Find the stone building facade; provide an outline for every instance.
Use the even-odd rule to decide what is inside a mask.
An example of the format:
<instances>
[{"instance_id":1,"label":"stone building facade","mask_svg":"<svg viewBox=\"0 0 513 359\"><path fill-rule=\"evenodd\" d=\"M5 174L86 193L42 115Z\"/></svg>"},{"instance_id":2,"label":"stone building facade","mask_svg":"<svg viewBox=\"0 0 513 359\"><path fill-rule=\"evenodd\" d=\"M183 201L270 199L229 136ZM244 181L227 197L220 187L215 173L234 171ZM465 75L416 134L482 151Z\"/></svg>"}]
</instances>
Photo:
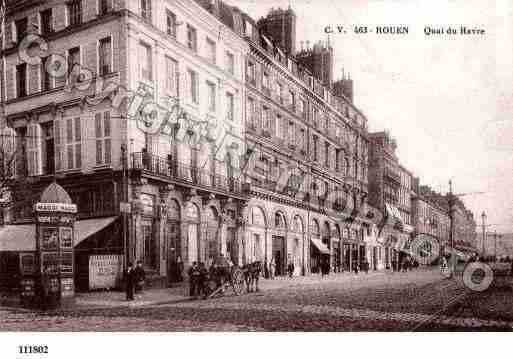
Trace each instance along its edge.
<instances>
[{"instance_id":1,"label":"stone building facade","mask_svg":"<svg viewBox=\"0 0 513 359\"><path fill-rule=\"evenodd\" d=\"M409 241L413 228L411 224L411 190L412 174L400 165L396 152L396 141L387 132L370 133L371 144L370 148L369 185L369 204L382 213L382 223L379 224L380 232L385 248L385 263L389 266L402 260L402 250Z\"/></svg>"},{"instance_id":2,"label":"stone building facade","mask_svg":"<svg viewBox=\"0 0 513 359\"><path fill-rule=\"evenodd\" d=\"M111 217L118 225L114 234L111 228L99 228L104 234L93 233L115 241L108 251L127 254L126 260L141 260L153 280L163 282L174 279L176 262L181 259L186 267L194 261L208 261L223 252L239 264L242 260L242 212L248 197L244 194L239 171L244 145L243 131L244 65L249 46L240 36L194 1L121 1L60 1L41 2L28 0L9 3L4 50L6 67L5 106L7 130L13 133L19 153L15 183L33 190L31 196L16 191L15 198L25 195L26 201L16 200L7 217L11 223L30 222L32 198L36 198L38 189L55 180L67 190L79 209L78 219ZM19 45L26 34L36 35L48 44L48 50L33 63L25 64L18 55ZM43 71L60 60L60 65L67 65L67 71L58 78ZM94 250L105 249L101 243L93 242Z\"/></svg>"}]
</instances>

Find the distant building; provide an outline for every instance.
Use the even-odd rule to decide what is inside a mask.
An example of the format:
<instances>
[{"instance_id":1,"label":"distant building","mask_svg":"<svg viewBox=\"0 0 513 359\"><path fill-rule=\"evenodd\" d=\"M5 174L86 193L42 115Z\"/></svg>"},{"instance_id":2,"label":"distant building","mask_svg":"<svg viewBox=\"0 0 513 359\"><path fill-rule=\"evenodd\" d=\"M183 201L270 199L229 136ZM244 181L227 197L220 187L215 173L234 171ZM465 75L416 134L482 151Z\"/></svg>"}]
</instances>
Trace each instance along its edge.
<instances>
[{"instance_id":1,"label":"distant building","mask_svg":"<svg viewBox=\"0 0 513 359\"><path fill-rule=\"evenodd\" d=\"M307 47L306 49L302 49L296 56L298 64L308 69L316 78L320 80L323 85L331 89L333 85L334 58L333 47L327 42L318 41L318 42L314 44L312 48ZM340 92L334 92L335 95L340 96Z\"/></svg>"}]
</instances>

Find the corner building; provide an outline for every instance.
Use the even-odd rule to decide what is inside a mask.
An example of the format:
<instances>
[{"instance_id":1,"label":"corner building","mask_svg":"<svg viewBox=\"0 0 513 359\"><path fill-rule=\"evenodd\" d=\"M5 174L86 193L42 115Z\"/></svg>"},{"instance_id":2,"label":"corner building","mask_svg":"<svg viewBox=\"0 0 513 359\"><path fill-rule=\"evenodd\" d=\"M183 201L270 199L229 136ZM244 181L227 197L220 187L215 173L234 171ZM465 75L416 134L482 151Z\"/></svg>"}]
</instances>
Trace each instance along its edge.
<instances>
[{"instance_id":1,"label":"corner building","mask_svg":"<svg viewBox=\"0 0 513 359\"><path fill-rule=\"evenodd\" d=\"M194 1L118 0L86 1L48 1L9 1L3 47L6 85L4 93L6 122L2 126L4 133L12 135L17 147L16 172L12 179L15 202L5 213L12 239L16 241L33 222L32 205L41 190L55 180L68 191L79 212L76 227L76 264L86 263L90 254L125 254L127 261L142 260L151 284L164 285L177 279L176 264L180 257L186 268L194 261L208 262L220 253L228 255L237 263L242 263L242 209L247 202L239 172L243 144L245 87L243 80L248 44L230 28ZM17 47L28 33L40 35L49 45L49 52L36 64L23 64L18 56ZM179 113L179 125L143 131L151 116L144 109L147 104L159 105L161 112ZM59 78L52 77L43 69L60 54L69 68L91 73L91 84L86 78L67 74ZM212 136L197 126L198 121L207 121L210 129L222 127L226 136ZM236 13L223 15L232 23L237 23ZM139 101L135 112L129 108Z\"/></svg>"}]
</instances>

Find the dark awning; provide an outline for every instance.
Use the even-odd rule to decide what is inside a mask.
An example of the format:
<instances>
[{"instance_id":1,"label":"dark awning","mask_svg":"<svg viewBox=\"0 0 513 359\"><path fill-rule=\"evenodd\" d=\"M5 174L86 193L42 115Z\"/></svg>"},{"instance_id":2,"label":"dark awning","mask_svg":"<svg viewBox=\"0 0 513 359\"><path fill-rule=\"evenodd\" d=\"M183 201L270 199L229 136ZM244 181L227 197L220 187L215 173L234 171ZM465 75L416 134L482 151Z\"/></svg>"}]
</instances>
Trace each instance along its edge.
<instances>
[{"instance_id":1,"label":"dark awning","mask_svg":"<svg viewBox=\"0 0 513 359\"><path fill-rule=\"evenodd\" d=\"M330 252L329 248L319 239L317 238L311 238L311 241L314 246L323 254L329 254Z\"/></svg>"},{"instance_id":2,"label":"dark awning","mask_svg":"<svg viewBox=\"0 0 513 359\"><path fill-rule=\"evenodd\" d=\"M35 251L36 244L35 241L35 224L22 224L20 225L6 225L0 228L0 251L13 251L17 252L26 251ZM100 231L115 221L119 217L106 217L102 218L91 219L76 221L75 224L75 231L74 246L76 246L84 240L94 234Z\"/></svg>"}]
</instances>

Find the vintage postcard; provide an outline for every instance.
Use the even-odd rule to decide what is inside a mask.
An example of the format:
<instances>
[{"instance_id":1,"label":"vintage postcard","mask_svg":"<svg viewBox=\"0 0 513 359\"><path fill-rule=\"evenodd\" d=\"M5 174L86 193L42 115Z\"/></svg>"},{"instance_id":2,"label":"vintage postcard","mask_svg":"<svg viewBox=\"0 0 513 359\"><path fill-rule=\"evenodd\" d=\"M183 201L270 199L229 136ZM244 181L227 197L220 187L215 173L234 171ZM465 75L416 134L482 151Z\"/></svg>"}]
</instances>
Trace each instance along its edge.
<instances>
[{"instance_id":1,"label":"vintage postcard","mask_svg":"<svg viewBox=\"0 0 513 359\"><path fill-rule=\"evenodd\" d=\"M511 331L513 327L513 195L512 184L513 124L513 5L512 1L288 0L3 0L1 4L0 121L0 332L40 332L380 332ZM50 342L13 341L8 358L53 357Z\"/></svg>"}]
</instances>

